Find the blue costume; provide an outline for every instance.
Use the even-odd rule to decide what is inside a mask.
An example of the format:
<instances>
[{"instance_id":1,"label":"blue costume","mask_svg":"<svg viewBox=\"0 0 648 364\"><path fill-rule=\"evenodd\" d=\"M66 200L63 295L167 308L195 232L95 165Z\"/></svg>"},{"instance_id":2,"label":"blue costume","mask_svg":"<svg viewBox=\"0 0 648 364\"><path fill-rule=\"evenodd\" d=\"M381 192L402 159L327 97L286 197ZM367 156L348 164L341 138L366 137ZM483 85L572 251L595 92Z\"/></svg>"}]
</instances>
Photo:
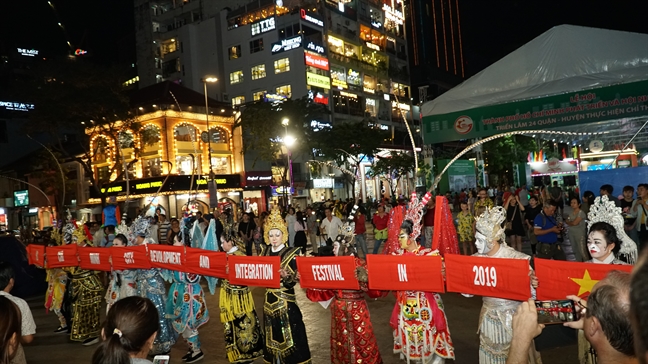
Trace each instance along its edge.
<instances>
[{"instance_id":1,"label":"blue costume","mask_svg":"<svg viewBox=\"0 0 648 364\"><path fill-rule=\"evenodd\" d=\"M160 328L155 339L152 353L157 354L169 352L171 348L177 340L177 334L172 328L171 321L166 318L166 293L164 281L158 268L154 268L149 270L139 270L137 277L138 286L137 289L138 295L150 299L156 307L159 313L159 318Z\"/></svg>"}]
</instances>

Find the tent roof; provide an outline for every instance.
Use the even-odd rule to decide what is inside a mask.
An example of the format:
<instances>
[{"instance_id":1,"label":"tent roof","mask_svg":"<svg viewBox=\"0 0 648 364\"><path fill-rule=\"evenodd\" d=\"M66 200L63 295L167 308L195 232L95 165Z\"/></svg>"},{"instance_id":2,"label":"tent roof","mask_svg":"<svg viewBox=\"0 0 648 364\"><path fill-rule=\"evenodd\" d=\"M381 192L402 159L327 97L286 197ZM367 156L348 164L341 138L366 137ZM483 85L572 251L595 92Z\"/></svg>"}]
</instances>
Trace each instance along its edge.
<instances>
[{"instance_id":1,"label":"tent roof","mask_svg":"<svg viewBox=\"0 0 648 364\"><path fill-rule=\"evenodd\" d=\"M499 104L618 84L644 80L648 79L648 34L644 34L568 25L560 25L552 28L454 88L433 100L423 104L421 110L423 116L438 115L490 105Z\"/></svg>"}]
</instances>

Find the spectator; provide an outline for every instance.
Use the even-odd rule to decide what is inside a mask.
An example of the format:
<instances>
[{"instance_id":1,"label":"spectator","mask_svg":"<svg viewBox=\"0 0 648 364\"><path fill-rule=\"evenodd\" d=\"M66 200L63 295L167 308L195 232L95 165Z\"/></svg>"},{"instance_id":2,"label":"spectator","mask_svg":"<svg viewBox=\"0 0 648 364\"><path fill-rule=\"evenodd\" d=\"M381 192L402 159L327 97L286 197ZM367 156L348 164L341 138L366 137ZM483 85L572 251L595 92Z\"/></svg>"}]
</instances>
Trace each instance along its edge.
<instances>
[{"instance_id":1,"label":"spectator","mask_svg":"<svg viewBox=\"0 0 648 364\"><path fill-rule=\"evenodd\" d=\"M389 220L389 215L385 211L384 205L378 205L377 212L373 215L372 222L374 226L374 238L375 240L373 250L373 254L378 254L381 243L387 239L387 231Z\"/></svg>"},{"instance_id":2,"label":"spectator","mask_svg":"<svg viewBox=\"0 0 648 364\"><path fill-rule=\"evenodd\" d=\"M108 248L112 246L113 241L115 237L115 226L113 225L108 225L104 227L104 237L101 242L101 247L106 247Z\"/></svg>"},{"instance_id":3,"label":"spectator","mask_svg":"<svg viewBox=\"0 0 648 364\"><path fill-rule=\"evenodd\" d=\"M158 216L158 226L159 240L158 240L160 244L168 244L167 240L168 234L169 229L170 231L170 223L165 214L160 213L156 216Z\"/></svg>"},{"instance_id":4,"label":"spectator","mask_svg":"<svg viewBox=\"0 0 648 364\"><path fill-rule=\"evenodd\" d=\"M486 209L494 207L494 204L488 193L486 189L483 188L478 191L477 200L474 205L474 214L475 218L479 217Z\"/></svg>"},{"instance_id":5,"label":"spectator","mask_svg":"<svg viewBox=\"0 0 648 364\"><path fill-rule=\"evenodd\" d=\"M431 248L432 244L432 240L434 232L435 206L435 198L431 198L428 202L426 207L426 211L423 217L424 227L424 239L423 246L426 248Z\"/></svg>"},{"instance_id":6,"label":"spectator","mask_svg":"<svg viewBox=\"0 0 648 364\"><path fill-rule=\"evenodd\" d=\"M19 308L21 319L21 337L20 341L24 344L28 344L32 342L36 331L36 326L30 309L26 301L10 294L15 284L15 275L12 266L6 262L0 262L0 297L5 297L14 303ZM19 344L11 361L12 364L26 364L26 361L22 345Z\"/></svg>"},{"instance_id":7,"label":"spectator","mask_svg":"<svg viewBox=\"0 0 648 364\"><path fill-rule=\"evenodd\" d=\"M608 196L609 201L614 201L614 202L617 207L621 207L620 201L619 201L617 197L613 196L613 186L609 184L605 184L600 187L600 196Z\"/></svg>"},{"instance_id":8,"label":"spectator","mask_svg":"<svg viewBox=\"0 0 648 364\"><path fill-rule=\"evenodd\" d=\"M462 201L460 206L461 210L457 217L458 222L458 226L457 230L458 232L459 242L461 246L461 249L464 255L470 255L474 254L474 238L475 234L473 228L475 222L475 218L469 210L468 204L466 201Z\"/></svg>"},{"instance_id":9,"label":"spectator","mask_svg":"<svg viewBox=\"0 0 648 364\"><path fill-rule=\"evenodd\" d=\"M534 220L539 213L541 212L542 208L539 204L538 197L532 195L529 199L529 207L525 209L525 222L527 226L527 230L528 238L530 242L533 256L535 257L536 254L537 238L534 232Z\"/></svg>"},{"instance_id":10,"label":"spectator","mask_svg":"<svg viewBox=\"0 0 648 364\"><path fill-rule=\"evenodd\" d=\"M605 278L597 283L586 301L576 296L567 296L577 304L577 309L581 309L580 319L575 322L568 322L563 325L576 329L583 330L585 338L592 346L596 353L598 364L636 363L633 333L630 320L630 286L631 278L629 273L618 271L611 271Z\"/></svg>"},{"instance_id":11,"label":"spectator","mask_svg":"<svg viewBox=\"0 0 648 364\"><path fill-rule=\"evenodd\" d=\"M242 220L238 226L238 232L239 236L243 241L245 245L246 251L246 256L253 256L252 244L253 246L253 237L256 227L256 226L250 213L245 212L242 216Z\"/></svg>"},{"instance_id":12,"label":"spectator","mask_svg":"<svg viewBox=\"0 0 648 364\"><path fill-rule=\"evenodd\" d=\"M318 230L318 219L317 214L313 211L312 207L308 206L306 210L306 221L307 225L308 235L313 251L313 255L317 255L319 246L318 235L319 237Z\"/></svg>"},{"instance_id":13,"label":"spectator","mask_svg":"<svg viewBox=\"0 0 648 364\"><path fill-rule=\"evenodd\" d=\"M637 191L638 198L635 200L631 209L632 214L636 217L633 227L636 232L636 236L638 236L638 247L640 251L648 244L648 232L646 227L648 219L648 184L638 184Z\"/></svg>"},{"instance_id":14,"label":"spectator","mask_svg":"<svg viewBox=\"0 0 648 364\"><path fill-rule=\"evenodd\" d=\"M534 232L538 240L537 253L536 252L537 257L547 259L566 260L565 254L562 248L558 242L558 234L562 233L562 226L557 223L554 217L557 207L554 200L550 200L545 203L542 211L534 220Z\"/></svg>"},{"instance_id":15,"label":"spectator","mask_svg":"<svg viewBox=\"0 0 648 364\"><path fill-rule=\"evenodd\" d=\"M567 217L566 224L570 227L568 231L568 235L576 261L578 262L582 262L586 260L587 254L585 254L585 244L587 229L586 221L587 217L581 209L581 204L579 198L574 196L570 200L570 205L572 209L572 213Z\"/></svg>"},{"instance_id":16,"label":"spectator","mask_svg":"<svg viewBox=\"0 0 648 364\"><path fill-rule=\"evenodd\" d=\"M648 288L648 264L645 263L648 261L648 254L644 252L635 266L632 273L630 291L630 317L633 330L634 343L635 347L635 352L640 364L648 364Z\"/></svg>"},{"instance_id":17,"label":"spectator","mask_svg":"<svg viewBox=\"0 0 648 364\"><path fill-rule=\"evenodd\" d=\"M332 215L332 211L330 207L325 207L325 213L326 217L324 219L321 223L320 226L321 233L326 235L327 245L332 246L333 242L333 239L335 239L339 233L339 230L342 226L342 221L337 217Z\"/></svg>"},{"instance_id":18,"label":"spectator","mask_svg":"<svg viewBox=\"0 0 648 364\"><path fill-rule=\"evenodd\" d=\"M296 220L294 224L295 237L294 244L295 247L301 248L302 255L306 256L306 252L307 238L306 234L307 228L306 219L301 211L296 212Z\"/></svg>"},{"instance_id":19,"label":"spectator","mask_svg":"<svg viewBox=\"0 0 648 364\"><path fill-rule=\"evenodd\" d=\"M21 333L21 316L19 308L9 299L1 295L0 296L0 364L10 364L15 357L19 348Z\"/></svg>"},{"instance_id":20,"label":"spectator","mask_svg":"<svg viewBox=\"0 0 648 364\"><path fill-rule=\"evenodd\" d=\"M629 213L634 202L634 191L635 191L634 187L627 185L629 186L624 186L623 191L623 198L620 202L620 206L622 209L622 213L627 214Z\"/></svg>"},{"instance_id":21,"label":"spectator","mask_svg":"<svg viewBox=\"0 0 648 364\"><path fill-rule=\"evenodd\" d=\"M175 238L180 232L180 223L178 219L174 218L170 220L170 228L167 233L167 244L173 245Z\"/></svg>"},{"instance_id":22,"label":"spectator","mask_svg":"<svg viewBox=\"0 0 648 364\"><path fill-rule=\"evenodd\" d=\"M522 185L522 187L518 190L516 195L518 196L520 204L526 209L529 205L529 192L526 185Z\"/></svg>"},{"instance_id":23,"label":"spectator","mask_svg":"<svg viewBox=\"0 0 648 364\"><path fill-rule=\"evenodd\" d=\"M150 236L153 241L157 244L159 243L159 233L158 218L157 216L153 216L148 218L150 223L149 226Z\"/></svg>"},{"instance_id":24,"label":"spectator","mask_svg":"<svg viewBox=\"0 0 648 364\"><path fill-rule=\"evenodd\" d=\"M555 203L556 208L560 210L561 213L564 207L563 193L562 189L558 186L558 182L554 180L553 184L553 187L549 187L548 190L548 195L549 199Z\"/></svg>"},{"instance_id":25,"label":"spectator","mask_svg":"<svg viewBox=\"0 0 648 364\"><path fill-rule=\"evenodd\" d=\"M365 259L368 253L368 250L366 242L366 226L365 209L361 205L358 209L354 218L355 230L354 232L355 236L356 245L360 248L359 251L362 251Z\"/></svg>"},{"instance_id":26,"label":"spectator","mask_svg":"<svg viewBox=\"0 0 648 364\"><path fill-rule=\"evenodd\" d=\"M513 194L510 194L504 206L507 213L507 223L511 229L507 229L507 234L510 238L510 246L522 253L522 238L525 234L523 220L523 216L525 209L521 204L517 195Z\"/></svg>"},{"instance_id":27,"label":"spectator","mask_svg":"<svg viewBox=\"0 0 648 364\"><path fill-rule=\"evenodd\" d=\"M292 206L288 208L288 213L285 217L285 221L287 225L289 235L288 244L290 247L294 247L295 240L295 236L296 232L294 228L295 226L296 218L295 214L295 210Z\"/></svg>"},{"instance_id":28,"label":"spectator","mask_svg":"<svg viewBox=\"0 0 648 364\"><path fill-rule=\"evenodd\" d=\"M158 312L154 304L149 299L131 295L116 302L107 314L106 321L102 330L103 343L96 349L92 357L92 364L153 364L146 359L155 339L159 329Z\"/></svg>"},{"instance_id":29,"label":"spectator","mask_svg":"<svg viewBox=\"0 0 648 364\"><path fill-rule=\"evenodd\" d=\"M585 213L586 217L588 215L590 210L590 206L594 205L595 196L593 192L588 190L584 192L583 196L583 200L581 206L581 210Z\"/></svg>"}]
</instances>

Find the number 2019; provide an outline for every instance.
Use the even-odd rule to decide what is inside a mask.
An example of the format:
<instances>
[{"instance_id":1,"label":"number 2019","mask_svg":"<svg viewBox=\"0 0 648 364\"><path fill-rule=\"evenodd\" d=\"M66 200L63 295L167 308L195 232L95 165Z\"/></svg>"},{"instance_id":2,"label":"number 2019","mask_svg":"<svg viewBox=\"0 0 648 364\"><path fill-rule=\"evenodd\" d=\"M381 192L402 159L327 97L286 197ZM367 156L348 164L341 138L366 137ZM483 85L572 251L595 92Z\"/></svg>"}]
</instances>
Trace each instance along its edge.
<instances>
[{"instance_id":1,"label":"number 2019","mask_svg":"<svg viewBox=\"0 0 648 364\"><path fill-rule=\"evenodd\" d=\"M492 267L473 266L473 272L475 273L474 284L477 286L496 287L497 283L497 277L496 268Z\"/></svg>"}]
</instances>

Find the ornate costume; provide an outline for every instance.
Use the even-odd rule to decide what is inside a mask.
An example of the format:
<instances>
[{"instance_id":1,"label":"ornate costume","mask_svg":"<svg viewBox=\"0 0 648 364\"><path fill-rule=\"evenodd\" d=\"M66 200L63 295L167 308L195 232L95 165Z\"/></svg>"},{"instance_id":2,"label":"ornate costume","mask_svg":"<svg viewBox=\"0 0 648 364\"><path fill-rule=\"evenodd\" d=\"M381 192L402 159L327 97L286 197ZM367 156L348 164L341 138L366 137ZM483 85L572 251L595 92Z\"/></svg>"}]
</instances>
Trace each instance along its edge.
<instances>
[{"instance_id":1,"label":"ornate costume","mask_svg":"<svg viewBox=\"0 0 648 364\"><path fill-rule=\"evenodd\" d=\"M479 364L505 364L507 359L512 339L512 318L517 308L522 302L490 297L483 297L483 305L480 313L478 333L480 341ZM515 250L504 243L504 229L500 227L506 218L506 211L501 207L486 209L477 219L476 223L478 252L474 256L493 258L509 258L530 260L530 256ZM486 254L494 245L493 241L500 241L500 247L492 257ZM530 362L536 362L536 349L532 346L529 352Z\"/></svg>"},{"instance_id":2,"label":"ornate costume","mask_svg":"<svg viewBox=\"0 0 648 364\"><path fill-rule=\"evenodd\" d=\"M396 303L390 319L390 324L394 330L394 353L399 353L402 359L409 361L419 361L423 363L442 363L447 359L455 359L454 350L441 297L437 293L414 291L397 291L396 296ZM414 192L404 220L412 223L412 231L402 238L407 240L408 244L416 244L416 250L408 251L401 246L391 254L398 255L410 255L419 256L438 255L440 252L427 248L422 248L416 242L421 230L421 221L423 208L431 196L427 193L420 202ZM401 235L405 233L401 229Z\"/></svg>"},{"instance_id":3,"label":"ornate costume","mask_svg":"<svg viewBox=\"0 0 648 364\"><path fill-rule=\"evenodd\" d=\"M105 298L107 304L106 309L107 313L115 302L123 298L137 295L137 283L136 285L137 270L116 270L111 272L111 276Z\"/></svg>"},{"instance_id":4,"label":"ornate costume","mask_svg":"<svg viewBox=\"0 0 648 364\"><path fill-rule=\"evenodd\" d=\"M65 270L58 268L47 269L47 277L48 287L45 298L45 303L46 313L52 310L56 314L60 324L59 328L55 331L60 332L67 330L67 321L63 312L64 310L64 303L66 288L69 282L69 276ZM60 232L55 228L51 235L52 240L58 245L62 244Z\"/></svg>"},{"instance_id":5,"label":"ornate costume","mask_svg":"<svg viewBox=\"0 0 648 364\"><path fill-rule=\"evenodd\" d=\"M251 291L247 286L239 286L230 284L229 280L223 279L221 283L219 307L221 311L220 318L224 326L225 341L227 357L230 363L244 363L253 361L258 358L262 357L265 343L262 329L257 315ZM242 242L236 238L235 232L230 229L228 234L224 234L224 239L235 242L237 245L227 252L228 255L245 256L241 249L245 249Z\"/></svg>"},{"instance_id":6,"label":"ornate costume","mask_svg":"<svg viewBox=\"0 0 648 364\"><path fill-rule=\"evenodd\" d=\"M273 242L268 235L273 231L280 231L282 244L276 247L271 245L264 248L263 256L279 256L281 260L281 269L287 273L286 277L282 277L280 288L268 288L266 291L264 309L265 333L266 346L264 356L264 363L311 363L311 357L301 311L297 305L294 288L297 282L295 278L297 271L295 257L299 252L299 248L291 248L284 245L288 239L287 229L278 210L274 208L266 220L264 231L266 241Z\"/></svg>"}]
</instances>

